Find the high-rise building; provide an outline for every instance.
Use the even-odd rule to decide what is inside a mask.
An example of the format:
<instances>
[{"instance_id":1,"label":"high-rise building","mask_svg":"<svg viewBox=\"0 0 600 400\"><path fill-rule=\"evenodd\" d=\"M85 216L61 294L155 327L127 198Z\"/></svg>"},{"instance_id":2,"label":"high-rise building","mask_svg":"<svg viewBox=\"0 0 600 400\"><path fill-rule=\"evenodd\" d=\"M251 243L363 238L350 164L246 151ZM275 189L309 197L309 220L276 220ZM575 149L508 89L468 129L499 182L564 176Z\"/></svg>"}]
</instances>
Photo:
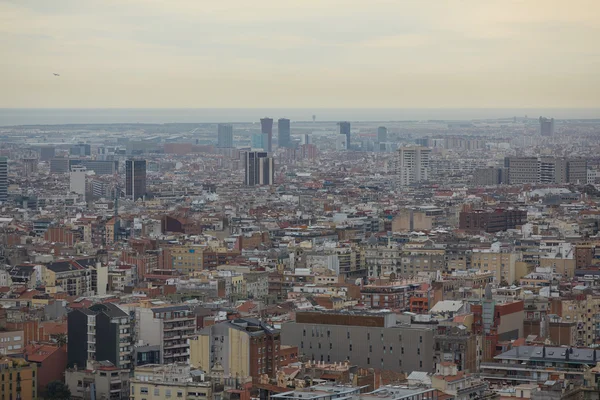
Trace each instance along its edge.
<instances>
[{"instance_id":1,"label":"high-rise building","mask_svg":"<svg viewBox=\"0 0 600 400\"><path fill-rule=\"evenodd\" d=\"M129 314L114 304L110 303L92 305L88 308L81 308L75 309L68 314L67 322L68 340L68 366L73 367L86 368L88 362L99 361L109 361L119 368L131 368L131 356L133 348L131 319Z\"/></svg>"},{"instance_id":2,"label":"high-rise building","mask_svg":"<svg viewBox=\"0 0 600 400\"><path fill-rule=\"evenodd\" d=\"M290 125L290 120L288 119L282 118L278 120L278 143L279 147L290 147L291 144L290 139L291 130Z\"/></svg>"},{"instance_id":3,"label":"high-rise building","mask_svg":"<svg viewBox=\"0 0 600 400\"><path fill-rule=\"evenodd\" d=\"M24 158L23 161L23 169L24 173L26 176L30 176L38 171L38 159L36 158Z\"/></svg>"},{"instance_id":4,"label":"high-rise building","mask_svg":"<svg viewBox=\"0 0 600 400\"><path fill-rule=\"evenodd\" d=\"M265 151L267 150L268 142L268 138L266 134L260 133L254 133L252 136L252 148L255 149L260 149Z\"/></svg>"},{"instance_id":5,"label":"high-rise building","mask_svg":"<svg viewBox=\"0 0 600 400\"><path fill-rule=\"evenodd\" d=\"M273 124L273 120L274 119L265 117L260 120L261 122L261 133L266 136L266 149L264 149L268 152L272 152L272 136Z\"/></svg>"},{"instance_id":6,"label":"high-rise building","mask_svg":"<svg viewBox=\"0 0 600 400\"><path fill-rule=\"evenodd\" d=\"M49 161L55 157L55 147L53 146L44 146L40 148L40 161Z\"/></svg>"},{"instance_id":7,"label":"high-rise building","mask_svg":"<svg viewBox=\"0 0 600 400\"><path fill-rule=\"evenodd\" d=\"M388 138L388 132L386 127L382 126L379 126L377 130L377 142L379 143L383 142L387 142Z\"/></svg>"},{"instance_id":8,"label":"high-rise building","mask_svg":"<svg viewBox=\"0 0 600 400\"><path fill-rule=\"evenodd\" d=\"M79 143L79 144L75 145L70 148L70 155L75 156L90 156L91 154L91 147L89 144Z\"/></svg>"},{"instance_id":9,"label":"high-rise building","mask_svg":"<svg viewBox=\"0 0 600 400\"><path fill-rule=\"evenodd\" d=\"M351 144L351 126L350 122L344 121L343 122L339 122L339 134L344 135L345 135L345 144L344 148L349 151Z\"/></svg>"},{"instance_id":10,"label":"high-rise building","mask_svg":"<svg viewBox=\"0 0 600 400\"><path fill-rule=\"evenodd\" d=\"M0 157L0 202L6 202L8 197L8 157Z\"/></svg>"},{"instance_id":11,"label":"high-rise building","mask_svg":"<svg viewBox=\"0 0 600 400\"><path fill-rule=\"evenodd\" d=\"M87 168L83 166L76 165L71 167L70 178L70 193L76 193L85 197L86 187L86 182Z\"/></svg>"},{"instance_id":12,"label":"high-rise building","mask_svg":"<svg viewBox=\"0 0 600 400\"><path fill-rule=\"evenodd\" d=\"M267 152L262 152L250 151L244 154L245 178L244 182L246 186L265 185L272 185L274 182L274 161L272 157L269 157Z\"/></svg>"},{"instance_id":13,"label":"high-rise building","mask_svg":"<svg viewBox=\"0 0 600 400\"><path fill-rule=\"evenodd\" d=\"M228 124L218 124L218 139L217 148L233 148L233 129L232 125Z\"/></svg>"},{"instance_id":14,"label":"high-rise building","mask_svg":"<svg viewBox=\"0 0 600 400\"><path fill-rule=\"evenodd\" d=\"M543 136L553 136L554 134L554 118L549 118L541 117L541 115L539 119L540 125L540 134Z\"/></svg>"},{"instance_id":15,"label":"high-rise building","mask_svg":"<svg viewBox=\"0 0 600 400\"><path fill-rule=\"evenodd\" d=\"M134 200L141 198L146 195L146 160L133 160L131 159L126 161L126 196Z\"/></svg>"},{"instance_id":16,"label":"high-rise building","mask_svg":"<svg viewBox=\"0 0 600 400\"><path fill-rule=\"evenodd\" d=\"M400 185L405 186L429 180L429 169L431 149L424 147L411 146L409 147L402 147L398 149L396 168L396 173L399 177L399 181Z\"/></svg>"}]
</instances>

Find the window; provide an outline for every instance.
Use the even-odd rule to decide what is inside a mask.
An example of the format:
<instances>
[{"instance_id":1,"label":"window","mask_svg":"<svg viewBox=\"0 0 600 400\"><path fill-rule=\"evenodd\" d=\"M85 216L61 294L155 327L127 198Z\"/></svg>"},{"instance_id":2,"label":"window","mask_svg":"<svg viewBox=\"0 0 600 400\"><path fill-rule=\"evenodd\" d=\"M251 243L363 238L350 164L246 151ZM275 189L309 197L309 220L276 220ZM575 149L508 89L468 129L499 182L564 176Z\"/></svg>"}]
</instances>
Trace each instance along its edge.
<instances>
[{"instance_id":1,"label":"window","mask_svg":"<svg viewBox=\"0 0 600 400\"><path fill-rule=\"evenodd\" d=\"M401 354L404 354L404 347L401 347Z\"/></svg>"},{"instance_id":2,"label":"window","mask_svg":"<svg viewBox=\"0 0 600 400\"><path fill-rule=\"evenodd\" d=\"M332 350L332 343L329 344L329 349Z\"/></svg>"},{"instance_id":3,"label":"window","mask_svg":"<svg viewBox=\"0 0 600 400\"><path fill-rule=\"evenodd\" d=\"M369 345L369 352L372 352L372 345Z\"/></svg>"},{"instance_id":4,"label":"window","mask_svg":"<svg viewBox=\"0 0 600 400\"><path fill-rule=\"evenodd\" d=\"M419 343L422 343L422 336L419 336Z\"/></svg>"},{"instance_id":5,"label":"window","mask_svg":"<svg viewBox=\"0 0 600 400\"><path fill-rule=\"evenodd\" d=\"M421 360L420 362L419 360L420 367L421 369L423 365Z\"/></svg>"},{"instance_id":6,"label":"window","mask_svg":"<svg viewBox=\"0 0 600 400\"><path fill-rule=\"evenodd\" d=\"M149 387L141 387L140 390L140 394L147 394L149 393L148 388Z\"/></svg>"},{"instance_id":7,"label":"window","mask_svg":"<svg viewBox=\"0 0 600 400\"><path fill-rule=\"evenodd\" d=\"M350 339L350 333L348 330L347 335L347 339Z\"/></svg>"},{"instance_id":8,"label":"window","mask_svg":"<svg viewBox=\"0 0 600 400\"><path fill-rule=\"evenodd\" d=\"M15 336L14 338L13 336L13 341L17 341L21 340L21 336Z\"/></svg>"},{"instance_id":9,"label":"window","mask_svg":"<svg viewBox=\"0 0 600 400\"><path fill-rule=\"evenodd\" d=\"M160 396L160 389L158 388L154 388L154 392L153 395L156 396Z\"/></svg>"},{"instance_id":10,"label":"window","mask_svg":"<svg viewBox=\"0 0 600 400\"><path fill-rule=\"evenodd\" d=\"M367 364L371 365L370 364L370 358L367 358Z\"/></svg>"},{"instance_id":11,"label":"window","mask_svg":"<svg viewBox=\"0 0 600 400\"><path fill-rule=\"evenodd\" d=\"M182 391L178 391L177 393L177 397L180 398L184 397L183 396L183 392Z\"/></svg>"},{"instance_id":12,"label":"window","mask_svg":"<svg viewBox=\"0 0 600 400\"><path fill-rule=\"evenodd\" d=\"M349 347L349 351L352 351L352 344L350 344Z\"/></svg>"},{"instance_id":13,"label":"window","mask_svg":"<svg viewBox=\"0 0 600 400\"><path fill-rule=\"evenodd\" d=\"M165 397L171 397L171 390L169 389L165 389Z\"/></svg>"},{"instance_id":14,"label":"window","mask_svg":"<svg viewBox=\"0 0 600 400\"><path fill-rule=\"evenodd\" d=\"M367 340L370 340L370 333L367 333Z\"/></svg>"},{"instance_id":15,"label":"window","mask_svg":"<svg viewBox=\"0 0 600 400\"><path fill-rule=\"evenodd\" d=\"M420 348L417 348L417 354L420 355Z\"/></svg>"}]
</instances>

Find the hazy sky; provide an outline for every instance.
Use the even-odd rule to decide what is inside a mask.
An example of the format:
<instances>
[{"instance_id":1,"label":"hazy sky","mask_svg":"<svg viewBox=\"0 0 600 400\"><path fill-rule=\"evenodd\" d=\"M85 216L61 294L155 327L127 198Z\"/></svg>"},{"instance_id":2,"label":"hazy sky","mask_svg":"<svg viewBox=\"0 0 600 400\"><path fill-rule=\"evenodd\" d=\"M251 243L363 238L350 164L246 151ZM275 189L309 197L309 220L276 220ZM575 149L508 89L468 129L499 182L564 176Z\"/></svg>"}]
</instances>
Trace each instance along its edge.
<instances>
[{"instance_id":1,"label":"hazy sky","mask_svg":"<svg viewBox=\"0 0 600 400\"><path fill-rule=\"evenodd\" d=\"M0 0L0 107L455 107L600 107L600 0L273 0Z\"/></svg>"}]
</instances>

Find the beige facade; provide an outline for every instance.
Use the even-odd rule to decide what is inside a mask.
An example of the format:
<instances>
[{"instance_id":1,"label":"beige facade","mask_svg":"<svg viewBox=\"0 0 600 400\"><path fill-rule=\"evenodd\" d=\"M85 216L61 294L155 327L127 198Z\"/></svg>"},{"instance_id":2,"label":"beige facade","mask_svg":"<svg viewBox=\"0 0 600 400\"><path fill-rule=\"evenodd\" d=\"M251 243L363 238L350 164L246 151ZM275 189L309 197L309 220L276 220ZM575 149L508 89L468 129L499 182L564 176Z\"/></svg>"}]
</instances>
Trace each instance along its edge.
<instances>
[{"instance_id":1,"label":"beige facade","mask_svg":"<svg viewBox=\"0 0 600 400\"><path fill-rule=\"evenodd\" d=\"M206 400L212 398L211 384L208 382L196 382L192 380L190 367L186 364L182 363L175 363L173 364L161 365L155 364L140 366L135 368L134 375L130 382L130 400L159 400L186 399L190 400L201 399Z\"/></svg>"},{"instance_id":2,"label":"beige facade","mask_svg":"<svg viewBox=\"0 0 600 400\"><path fill-rule=\"evenodd\" d=\"M18 331L4 331L0 332L0 354L3 355L17 354L23 352L24 344L24 331L20 330Z\"/></svg>"},{"instance_id":3,"label":"beige facade","mask_svg":"<svg viewBox=\"0 0 600 400\"><path fill-rule=\"evenodd\" d=\"M564 322L575 322L577 331L576 336L577 345L582 345L589 346L595 343L596 335L596 327L600 322L600 297L589 295L584 296L579 296L575 299L561 299L561 315Z\"/></svg>"},{"instance_id":4,"label":"beige facade","mask_svg":"<svg viewBox=\"0 0 600 400\"><path fill-rule=\"evenodd\" d=\"M557 273L564 277L565 276L570 278L574 277L574 273L576 264L576 259L572 258L548 257L540 258L540 267L551 267Z\"/></svg>"},{"instance_id":5,"label":"beige facade","mask_svg":"<svg viewBox=\"0 0 600 400\"><path fill-rule=\"evenodd\" d=\"M406 209L401 211L392 221L392 232L399 232L422 231L428 231L432 229L433 219L432 217L426 215L426 213L421 211L415 211Z\"/></svg>"},{"instance_id":6,"label":"beige facade","mask_svg":"<svg viewBox=\"0 0 600 400\"><path fill-rule=\"evenodd\" d=\"M474 250L472 254L472 268L475 268L482 272L493 272L497 283L504 282L511 284L515 281L516 277L515 265L517 261L518 255L512 252L500 252L478 251Z\"/></svg>"},{"instance_id":7,"label":"beige facade","mask_svg":"<svg viewBox=\"0 0 600 400\"><path fill-rule=\"evenodd\" d=\"M203 269L203 247L191 245L180 245L169 247L169 251L171 255L173 268L184 273L189 274Z\"/></svg>"}]
</instances>

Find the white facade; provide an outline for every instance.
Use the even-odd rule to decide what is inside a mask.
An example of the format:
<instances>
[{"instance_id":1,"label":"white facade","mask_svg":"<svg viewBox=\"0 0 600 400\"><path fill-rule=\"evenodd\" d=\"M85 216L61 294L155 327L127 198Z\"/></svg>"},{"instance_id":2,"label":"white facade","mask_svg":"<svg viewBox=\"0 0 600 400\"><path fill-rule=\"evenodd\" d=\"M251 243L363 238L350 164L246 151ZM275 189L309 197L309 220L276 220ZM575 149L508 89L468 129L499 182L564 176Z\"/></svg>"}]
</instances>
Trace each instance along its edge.
<instances>
[{"instance_id":1,"label":"white facade","mask_svg":"<svg viewBox=\"0 0 600 400\"><path fill-rule=\"evenodd\" d=\"M413 146L415 147L402 147L398 149L398 152L396 166L396 173L399 179L399 184L402 186L407 186L416 183L426 181L429 179L429 173L431 149L423 147Z\"/></svg>"},{"instance_id":2,"label":"white facade","mask_svg":"<svg viewBox=\"0 0 600 400\"><path fill-rule=\"evenodd\" d=\"M86 188L86 177L87 171L86 167L80 166L72 166L70 174L70 192L85 196Z\"/></svg>"}]
</instances>

